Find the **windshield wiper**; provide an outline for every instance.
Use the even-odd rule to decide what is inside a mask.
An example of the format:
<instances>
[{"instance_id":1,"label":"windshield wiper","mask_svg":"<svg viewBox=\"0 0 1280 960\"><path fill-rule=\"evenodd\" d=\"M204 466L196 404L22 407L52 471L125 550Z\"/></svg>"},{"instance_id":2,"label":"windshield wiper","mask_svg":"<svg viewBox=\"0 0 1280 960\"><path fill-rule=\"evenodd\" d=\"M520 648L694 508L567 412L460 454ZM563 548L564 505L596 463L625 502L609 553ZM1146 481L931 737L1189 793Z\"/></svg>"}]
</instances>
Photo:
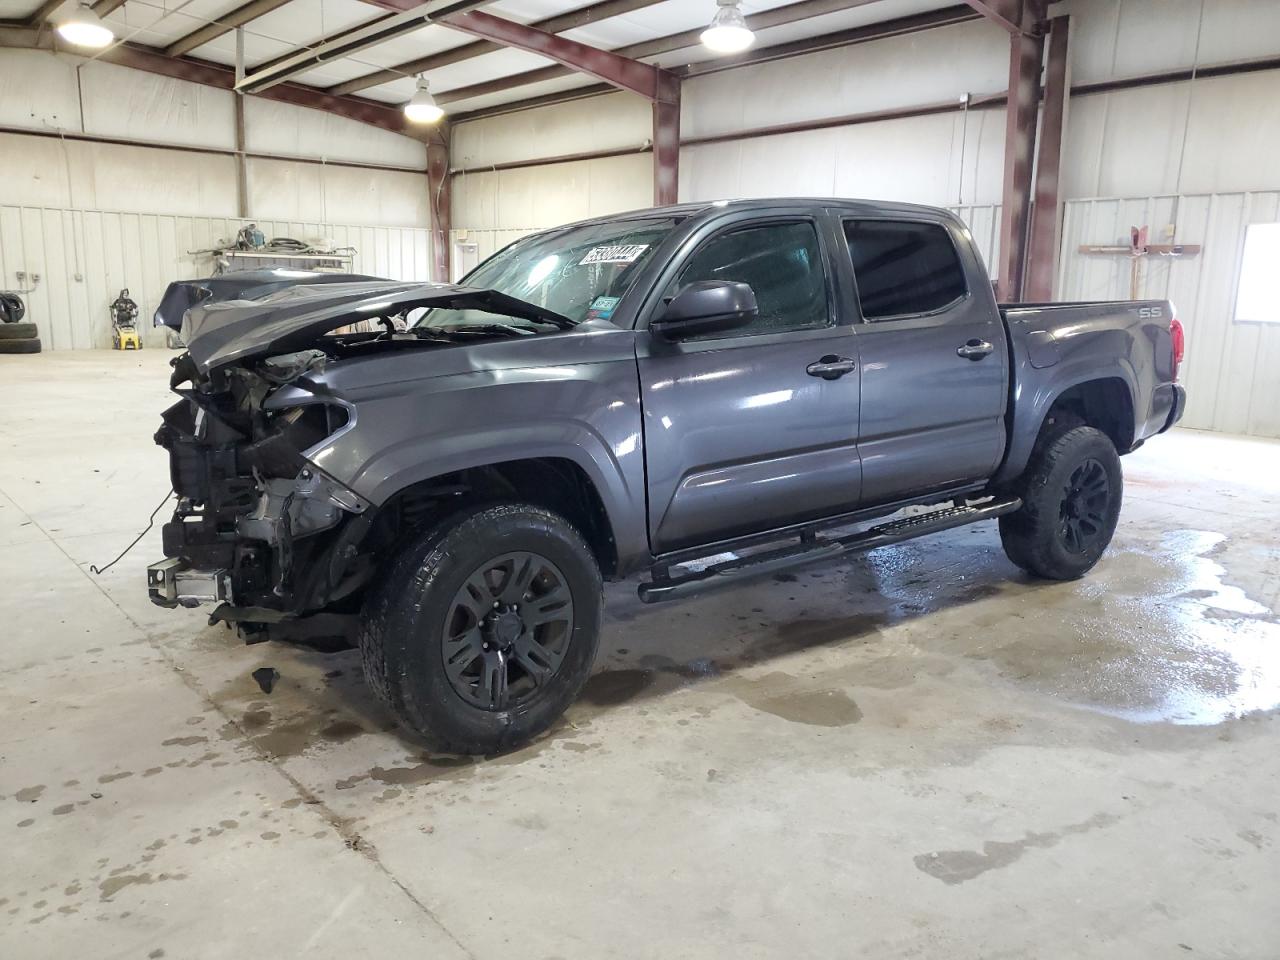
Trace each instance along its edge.
<instances>
[{"instance_id":1,"label":"windshield wiper","mask_svg":"<svg viewBox=\"0 0 1280 960\"><path fill-rule=\"evenodd\" d=\"M495 332L516 334L522 336L535 335L536 331L519 327L514 325L498 322L491 322L487 323L465 324L432 328L448 334L460 332L491 333Z\"/></svg>"},{"instance_id":2,"label":"windshield wiper","mask_svg":"<svg viewBox=\"0 0 1280 960\"><path fill-rule=\"evenodd\" d=\"M461 300L474 300L477 306L490 312L506 314L513 317L543 322L563 330L572 328L577 323L565 316L529 302L492 289L469 291ZM467 306L459 303L454 305L455 309Z\"/></svg>"}]
</instances>

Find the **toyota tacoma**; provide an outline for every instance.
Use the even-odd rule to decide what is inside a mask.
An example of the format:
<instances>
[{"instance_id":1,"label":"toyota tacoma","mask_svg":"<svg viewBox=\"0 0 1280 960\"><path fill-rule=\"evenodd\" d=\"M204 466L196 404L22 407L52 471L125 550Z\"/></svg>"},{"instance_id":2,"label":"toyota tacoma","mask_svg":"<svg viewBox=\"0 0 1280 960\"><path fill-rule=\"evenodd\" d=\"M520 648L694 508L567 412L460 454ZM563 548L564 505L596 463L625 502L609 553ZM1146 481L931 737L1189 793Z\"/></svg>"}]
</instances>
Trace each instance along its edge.
<instances>
[{"instance_id":1,"label":"toyota tacoma","mask_svg":"<svg viewBox=\"0 0 1280 960\"><path fill-rule=\"evenodd\" d=\"M994 517L1008 558L1037 578L1077 579L1097 563L1116 527L1123 487L1119 458L1181 418L1183 331L1168 301L998 305L968 228L948 211L903 204L821 199L696 203L605 217L529 235L496 252L456 285L326 275L244 274L172 284L156 320L180 329L188 351L175 360L171 386L181 399L166 411L156 440L169 451L177 510L162 531L165 558L147 570L151 600L165 606L215 605L212 614L254 640L324 621L352 627L369 683L400 721L440 751L491 754L516 746L548 728L577 695L592 670L602 619L602 581L638 576L641 599L660 602L791 565L845 555Z\"/></svg>"}]
</instances>

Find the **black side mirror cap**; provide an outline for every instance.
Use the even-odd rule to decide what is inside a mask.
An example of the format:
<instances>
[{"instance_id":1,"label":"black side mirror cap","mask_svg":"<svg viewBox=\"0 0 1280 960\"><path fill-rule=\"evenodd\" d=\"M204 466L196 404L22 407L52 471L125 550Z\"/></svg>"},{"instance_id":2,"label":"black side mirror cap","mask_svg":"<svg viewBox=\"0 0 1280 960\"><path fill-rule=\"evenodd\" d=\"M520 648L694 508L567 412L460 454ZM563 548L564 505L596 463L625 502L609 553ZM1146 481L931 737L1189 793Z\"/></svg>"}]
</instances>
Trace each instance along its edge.
<instances>
[{"instance_id":1,"label":"black side mirror cap","mask_svg":"<svg viewBox=\"0 0 1280 960\"><path fill-rule=\"evenodd\" d=\"M758 317L758 307L754 291L745 282L708 280L694 282L680 290L657 319L650 323L650 332L664 339L674 341L689 337L730 330L747 325Z\"/></svg>"}]
</instances>

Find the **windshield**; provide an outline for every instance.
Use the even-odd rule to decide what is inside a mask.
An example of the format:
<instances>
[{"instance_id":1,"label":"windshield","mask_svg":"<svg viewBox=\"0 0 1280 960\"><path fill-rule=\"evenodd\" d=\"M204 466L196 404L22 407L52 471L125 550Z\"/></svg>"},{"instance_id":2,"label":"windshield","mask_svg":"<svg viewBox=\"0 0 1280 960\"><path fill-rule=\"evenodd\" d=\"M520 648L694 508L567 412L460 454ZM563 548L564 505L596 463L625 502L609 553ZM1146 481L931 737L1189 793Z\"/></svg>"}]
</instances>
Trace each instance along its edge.
<instances>
[{"instance_id":1,"label":"windshield","mask_svg":"<svg viewBox=\"0 0 1280 960\"><path fill-rule=\"evenodd\" d=\"M579 323L592 318L608 319L656 247L677 223L673 218L624 220L586 225L518 241L485 262L462 281L465 286L480 289L492 289L541 307ZM534 331L548 329L548 325L475 309L462 310L433 308L410 320L418 330L496 324Z\"/></svg>"}]
</instances>

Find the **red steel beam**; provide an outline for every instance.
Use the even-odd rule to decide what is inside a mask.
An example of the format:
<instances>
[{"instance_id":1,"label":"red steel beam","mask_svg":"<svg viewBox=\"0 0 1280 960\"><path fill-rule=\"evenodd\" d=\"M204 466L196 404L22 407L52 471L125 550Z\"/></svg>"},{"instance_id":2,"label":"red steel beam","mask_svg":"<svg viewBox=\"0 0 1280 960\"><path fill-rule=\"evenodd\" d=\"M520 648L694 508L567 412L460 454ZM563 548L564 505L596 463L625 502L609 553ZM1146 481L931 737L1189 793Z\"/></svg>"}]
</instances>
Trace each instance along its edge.
<instances>
[{"instance_id":1,"label":"red steel beam","mask_svg":"<svg viewBox=\"0 0 1280 960\"><path fill-rule=\"evenodd\" d=\"M665 72L657 67L528 26L512 22L478 11L446 16L436 21L451 28L510 47L541 55L577 72L583 73L627 91L638 94L651 101L660 100L659 77Z\"/></svg>"},{"instance_id":2,"label":"red steel beam","mask_svg":"<svg viewBox=\"0 0 1280 960\"><path fill-rule=\"evenodd\" d=\"M332 96L302 84L278 84L256 96L332 113L418 139L422 139L422 128L412 125L398 107L361 98ZM130 43L124 43L109 47L96 56L101 61L179 79L230 90L236 85L234 68L192 58L170 57L150 48Z\"/></svg>"},{"instance_id":3,"label":"red steel beam","mask_svg":"<svg viewBox=\"0 0 1280 960\"><path fill-rule=\"evenodd\" d=\"M1025 32L1032 32L1023 22L1020 7L1020 0L963 0L966 4L984 16L1016 36Z\"/></svg>"},{"instance_id":4,"label":"red steel beam","mask_svg":"<svg viewBox=\"0 0 1280 960\"><path fill-rule=\"evenodd\" d=\"M25 22L27 26L38 27L54 13L59 9L66 0L44 0L44 2L27 18Z\"/></svg>"},{"instance_id":5,"label":"red steel beam","mask_svg":"<svg viewBox=\"0 0 1280 960\"><path fill-rule=\"evenodd\" d=\"M664 71L659 80L659 97L652 103L653 123L653 147L654 203L657 207L675 204L678 198L678 183L680 142L681 80L674 75Z\"/></svg>"},{"instance_id":6,"label":"red steel beam","mask_svg":"<svg viewBox=\"0 0 1280 960\"><path fill-rule=\"evenodd\" d=\"M1025 31L1010 35L1010 56L1002 204L998 277L998 297L1007 303L1021 300L1031 193L1031 174L1036 131L1039 78L1044 40ZM1028 0L1023 5L1020 21L1024 27L1032 23L1037 4Z\"/></svg>"},{"instance_id":7,"label":"red steel beam","mask_svg":"<svg viewBox=\"0 0 1280 960\"><path fill-rule=\"evenodd\" d=\"M489 53L503 49L502 44L487 40L480 40L424 57L400 63L393 67L372 72L329 88L329 93L346 94L465 61ZM534 22L531 26L550 33L561 33L653 5L663 0L601 0L566 13Z\"/></svg>"},{"instance_id":8,"label":"red steel beam","mask_svg":"<svg viewBox=\"0 0 1280 960\"><path fill-rule=\"evenodd\" d=\"M685 75L691 75L789 56L967 21L978 17L967 6L957 5L922 14L913 15L776 46L757 49L741 55L721 58L672 71ZM445 105L570 75L573 71L559 66L550 66L438 93L436 102ZM746 21L753 30L786 24L830 12L831 0L805 0L749 16ZM614 53L632 59L646 58L698 46L700 31L695 29L618 48ZM861 5L860 1L852 3L844 0L846 6ZM490 109L505 110L508 104Z\"/></svg>"},{"instance_id":9,"label":"red steel beam","mask_svg":"<svg viewBox=\"0 0 1280 960\"><path fill-rule=\"evenodd\" d=\"M1060 226L1060 172L1070 89L1069 37L1070 21L1069 16L1058 16L1049 21L1046 64L1039 137L1037 145L1034 193L1035 201L1032 207L1025 288L1026 299L1035 302L1049 301L1053 295Z\"/></svg>"},{"instance_id":10,"label":"red steel beam","mask_svg":"<svg viewBox=\"0 0 1280 960\"><path fill-rule=\"evenodd\" d=\"M427 174L429 197L429 222L431 253L431 279L439 283L450 283L451 241L451 186L449 149L447 142L429 143L427 149Z\"/></svg>"}]
</instances>

